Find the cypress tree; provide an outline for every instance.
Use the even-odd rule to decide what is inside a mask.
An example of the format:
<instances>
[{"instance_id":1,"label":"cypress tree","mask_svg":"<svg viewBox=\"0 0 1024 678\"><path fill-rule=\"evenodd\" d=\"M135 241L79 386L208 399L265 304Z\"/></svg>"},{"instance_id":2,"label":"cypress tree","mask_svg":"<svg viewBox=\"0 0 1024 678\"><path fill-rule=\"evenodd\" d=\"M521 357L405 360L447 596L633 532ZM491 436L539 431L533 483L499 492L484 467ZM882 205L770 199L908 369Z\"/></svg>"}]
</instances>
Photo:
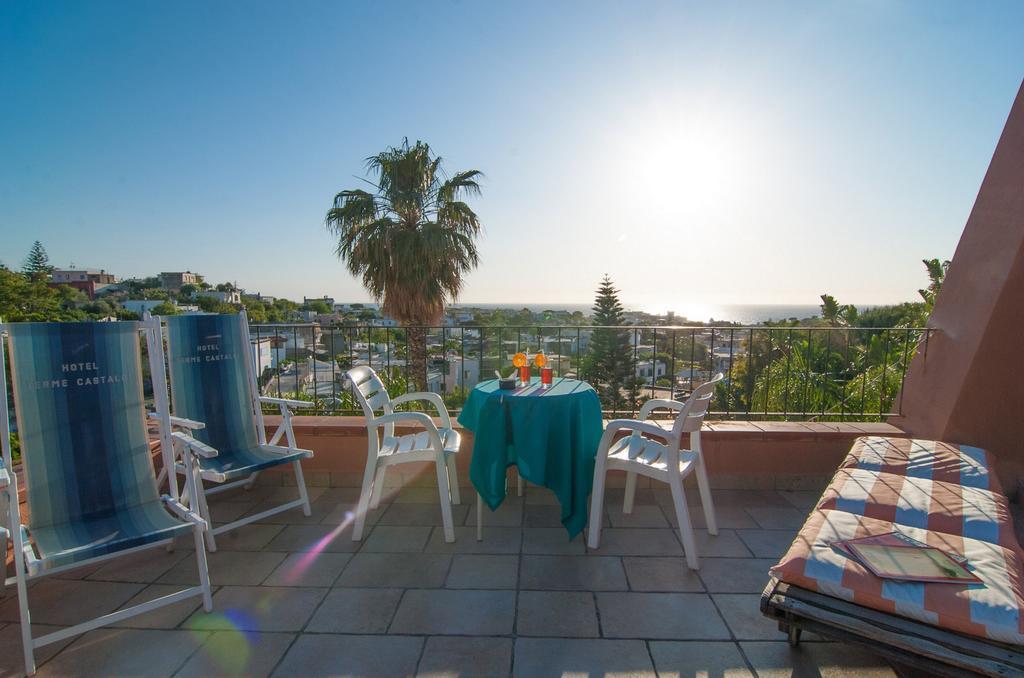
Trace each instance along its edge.
<instances>
[{"instance_id":1,"label":"cypress tree","mask_svg":"<svg viewBox=\"0 0 1024 678\"><path fill-rule=\"evenodd\" d=\"M605 275L597 291L593 311L593 323L596 327L591 337L590 348L590 366L588 377L595 382L604 408L616 411L626 403L621 390L632 381L630 377L632 372L631 350L627 331L613 329L624 324L623 307L618 297L618 291L613 285L609 276Z\"/></svg>"},{"instance_id":2,"label":"cypress tree","mask_svg":"<svg viewBox=\"0 0 1024 678\"><path fill-rule=\"evenodd\" d=\"M36 240L33 245L22 267L22 271L25 276L34 282L43 282L47 280L54 267L49 264L48 254L40 241Z\"/></svg>"}]
</instances>

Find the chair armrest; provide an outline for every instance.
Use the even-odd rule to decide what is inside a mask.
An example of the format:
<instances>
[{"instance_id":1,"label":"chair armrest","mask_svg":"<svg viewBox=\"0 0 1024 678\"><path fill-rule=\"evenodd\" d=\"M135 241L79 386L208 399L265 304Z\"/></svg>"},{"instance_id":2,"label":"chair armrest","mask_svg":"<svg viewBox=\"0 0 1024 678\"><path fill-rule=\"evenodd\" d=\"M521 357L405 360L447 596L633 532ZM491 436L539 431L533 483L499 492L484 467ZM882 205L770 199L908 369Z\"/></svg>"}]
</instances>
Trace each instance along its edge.
<instances>
[{"instance_id":1,"label":"chair armrest","mask_svg":"<svg viewBox=\"0 0 1024 678\"><path fill-rule=\"evenodd\" d=\"M305 401L290 399L270 397L261 396L259 399L261 403L285 407L304 408L312 407L315 403Z\"/></svg>"},{"instance_id":2,"label":"chair armrest","mask_svg":"<svg viewBox=\"0 0 1024 678\"><path fill-rule=\"evenodd\" d=\"M185 521L201 526L204 530L208 528L207 522L197 513L189 509L179 501L167 495L162 495L161 500L169 510Z\"/></svg>"},{"instance_id":3,"label":"chair armrest","mask_svg":"<svg viewBox=\"0 0 1024 678\"><path fill-rule=\"evenodd\" d=\"M200 430L205 428L205 423L192 420L171 415L168 418L172 427L177 427L192 430ZM148 419L159 422L163 422L163 417L157 412L148 413Z\"/></svg>"},{"instance_id":4,"label":"chair armrest","mask_svg":"<svg viewBox=\"0 0 1024 678\"><path fill-rule=\"evenodd\" d=\"M667 431L656 424L636 420L622 419L610 421L605 430L605 436L612 435L621 430L630 430L639 433L644 433L669 441L673 440L673 435L671 431Z\"/></svg>"},{"instance_id":5,"label":"chair armrest","mask_svg":"<svg viewBox=\"0 0 1024 678\"><path fill-rule=\"evenodd\" d=\"M0 488L7 487L10 483L10 476L8 472L0 460Z\"/></svg>"},{"instance_id":6,"label":"chair armrest","mask_svg":"<svg viewBox=\"0 0 1024 678\"><path fill-rule=\"evenodd\" d=\"M677 412L681 411L686 405L686 403L667 399L653 399L645 402L640 409L638 416L638 420L647 420L652 412L656 409L665 408L673 410Z\"/></svg>"},{"instance_id":7,"label":"chair armrest","mask_svg":"<svg viewBox=\"0 0 1024 678\"><path fill-rule=\"evenodd\" d=\"M443 425L442 428L452 428L451 419L443 400L438 394L430 392L418 392L400 395L391 402L393 407L401 404L418 401L422 401L429 402L435 406Z\"/></svg>"},{"instance_id":8,"label":"chair armrest","mask_svg":"<svg viewBox=\"0 0 1024 678\"><path fill-rule=\"evenodd\" d=\"M188 435L182 432L175 432L171 434L173 439L178 441L186 446L197 455L206 458L211 458L216 457L218 453L215 449Z\"/></svg>"}]
</instances>

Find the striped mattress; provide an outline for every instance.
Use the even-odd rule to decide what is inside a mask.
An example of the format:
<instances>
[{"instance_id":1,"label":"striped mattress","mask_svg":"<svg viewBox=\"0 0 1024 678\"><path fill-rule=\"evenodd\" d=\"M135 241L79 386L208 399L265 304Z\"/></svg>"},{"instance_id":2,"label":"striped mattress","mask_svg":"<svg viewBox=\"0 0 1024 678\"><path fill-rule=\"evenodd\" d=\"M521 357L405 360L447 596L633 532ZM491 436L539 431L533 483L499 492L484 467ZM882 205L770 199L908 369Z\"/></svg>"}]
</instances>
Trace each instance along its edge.
<instances>
[{"instance_id":1,"label":"striped mattress","mask_svg":"<svg viewBox=\"0 0 1024 678\"><path fill-rule=\"evenodd\" d=\"M1024 555L1015 537L1010 510L995 473L992 456L978 448L921 440L867 437L858 439L782 560L772 568L773 575L784 582L885 612L892 613L959 632L1010 644L1024 644ZM982 580L982 584L900 582L878 578L852 559L829 545L835 541L884 533L896 531L933 546L966 557L973 572Z\"/></svg>"}]
</instances>

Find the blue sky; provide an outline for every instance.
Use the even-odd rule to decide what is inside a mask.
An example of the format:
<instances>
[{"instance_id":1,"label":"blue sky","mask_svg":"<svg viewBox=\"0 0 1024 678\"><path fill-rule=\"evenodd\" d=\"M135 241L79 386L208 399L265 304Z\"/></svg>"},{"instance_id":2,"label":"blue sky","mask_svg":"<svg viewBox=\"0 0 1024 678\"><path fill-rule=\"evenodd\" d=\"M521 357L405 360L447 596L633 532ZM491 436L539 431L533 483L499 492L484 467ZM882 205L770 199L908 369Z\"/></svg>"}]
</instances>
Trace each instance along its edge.
<instances>
[{"instance_id":1,"label":"blue sky","mask_svg":"<svg viewBox=\"0 0 1024 678\"><path fill-rule=\"evenodd\" d=\"M42 240L55 264L102 267L124 277L186 268L268 294L362 300L367 296L337 261L322 219L336 190L358 186L366 157L407 137L429 141L451 171L476 167L486 173L483 197L473 202L484 224L481 267L467 281L463 302L589 302L601 274L609 272L629 304L653 310L730 303L814 303L827 290L845 302L880 303L912 299L924 282L922 257L951 257L1024 71L1024 3L867 2L819 3L312 3L27 3L0 1L0 261L18 267L34 239Z\"/></svg>"}]
</instances>

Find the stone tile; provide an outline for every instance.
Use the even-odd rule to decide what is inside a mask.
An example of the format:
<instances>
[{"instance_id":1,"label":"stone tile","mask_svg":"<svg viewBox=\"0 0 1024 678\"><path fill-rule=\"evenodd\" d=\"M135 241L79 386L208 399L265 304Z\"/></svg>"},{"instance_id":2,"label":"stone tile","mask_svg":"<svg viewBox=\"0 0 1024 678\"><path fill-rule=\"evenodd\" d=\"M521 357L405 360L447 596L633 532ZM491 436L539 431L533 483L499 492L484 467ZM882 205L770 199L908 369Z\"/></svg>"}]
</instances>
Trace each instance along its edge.
<instances>
[{"instance_id":1,"label":"stone tile","mask_svg":"<svg viewBox=\"0 0 1024 678\"><path fill-rule=\"evenodd\" d=\"M821 498L822 492L801 490L803 491L783 491L779 493L786 501L794 507L802 511L806 514L816 506Z\"/></svg>"},{"instance_id":2,"label":"stone tile","mask_svg":"<svg viewBox=\"0 0 1024 678\"><path fill-rule=\"evenodd\" d=\"M550 490L546 488L534 485L528 483L525 492L524 499L526 504L556 505L560 506L560 503L556 495ZM514 495L516 491L514 484L510 484L509 489L509 494Z\"/></svg>"},{"instance_id":3,"label":"stone tile","mask_svg":"<svg viewBox=\"0 0 1024 678\"><path fill-rule=\"evenodd\" d=\"M623 557L623 562L630 589L634 591L661 592L703 592L705 588L698 573L688 568L684 557ZM703 569L708 560L702 560L701 564Z\"/></svg>"},{"instance_id":4,"label":"stone tile","mask_svg":"<svg viewBox=\"0 0 1024 678\"><path fill-rule=\"evenodd\" d=\"M439 494L435 483L435 487L405 487L397 490L385 488L384 497L388 498L390 503L435 504L436 507L439 503Z\"/></svg>"},{"instance_id":5,"label":"stone tile","mask_svg":"<svg viewBox=\"0 0 1024 678\"><path fill-rule=\"evenodd\" d=\"M391 504L382 514L377 524L392 526L442 526L443 522L439 502L435 501L431 504L399 503ZM451 506L454 525L462 525L471 509L467 504Z\"/></svg>"},{"instance_id":6,"label":"stone tile","mask_svg":"<svg viewBox=\"0 0 1024 678\"><path fill-rule=\"evenodd\" d=\"M476 527L455 527L455 535L456 541L452 543L445 542L443 532L440 528L435 528L426 547L426 553L473 553L496 554L510 554L519 553L522 540L522 529L513 527L491 527L485 526L483 532L483 541L476 541Z\"/></svg>"},{"instance_id":7,"label":"stone tile","mask_svg":"<svg viewBox=\"0 0 1024 678\"><path fill-rule=\"evenodd\" d=\"M735 643L726 642L689 641L685 642L653 641L649 644L659 678L705 678L709 676L715 676L723 678L753 678L754 674L750 671L742 654Z\"/></svg>"},{"instance_id":8,"label":"stone tile","mask_svg":"<svg viewBox=\"0 0 1024 678\"><path fill-rule=\"evenodd\" d=\"M193 630L233 630L271 632L291 632L301 630L327 593L327 589L311 588L226 586L217 591L213 598L214 610L209 613L199 610L186 621L185 626Z\"/></svg>"},{"instance_id":9,"label":"stone tile","mask_svg":"<svg viewBox=\"0 0 1024 678\"><path fill-rule=\"evenodd\" d=\"M786 530L791 534L800 528L806 519L808 513L792 508L770 507L760 507L752 509L747 507L746 512L758 523L759 528L775 530Z\"/></svg>"},{"instance_id":10,"label":"stone tile","mask_svg":"<svg viewBox=\"0 0 1024 678\"><path fill-rule=\"evenodd\" d=\"M578 534L571 542L565 527L560 526L549 528L523 528L523 539L522 552L529 554L558 555L583 555L586 550L584 533Z\"/></svg>"},{"instance_id":11,"label":"stone tile","mask_svg":"<svg viewBox=\"0 0 1024 678\"><path fill-rule=\"evenodd\" d=\"M432 637L427 639L416 675L420 678L489 678L508 675L511 663L513 641L507 638L461 637Z\"/></svg>"},{"instance_id":12,"label":"stone tile","mask_svg":"<svg viewBox=\"0 0 1024 678\"><path fill-rule=\"evenodd\" d=\"M217 551L259 551L265 548L284 527L280 525L275 525L254 523L220 534L216 535Z\"/></svg>"},{"instance_id":13,"label":"stone tile","mask_svg":"<svg viewBox=\"0 0 1024 678\"><path fill-rule=\"evenodd\" d=\"M253 504L266 501L272 498L279 487L257 485L250 489L245 489L244 486L238 486L232 489L221 492L208 496L208 502L211 506L222 503L233 503L237 502ZM217 486L214 484L209 484L208 489Z\"/></svg>"},{"instance_id":14,"label":"stone tile","mask_svg":"<svg viewBox=\"0 0 1024 678\"><path fill-rule=\"evenodd\" d=\"M485 504L484 509L483 526L488 527L517 527L523 525L524 509L524 500L514 496L507 496L503 502L496 511L492 511ZM470 502L465 522L465 526L476 526L476 516L475 495L463 495L465 496L473 496L472 502Z\"/></svg>"},{"instance_id":15,"label":"stone tile","mask_svg":"<svg viewBox=\"0 0 1024 678\"><path fill-rule=\"evenodd\" d=\"M370 535L365 540L361 550L365 552L411 553L422 552L434 528L428 526L418 527L408 527L381 525L375 526Z\"/></svg>"},{"instance_id":16,"label":"stone tile","mask_svg":"<svg viewBox=\"0 0 1024 678\"><path fill-rule=\"evenodd\" d=\"M509 635L513 629L516 593L512 591L443 590L408 590L403 597L390 628L390 633L440 635Z\"/></svg>"},{"instance_id":17,"label":"stone tile","mask_svg":"<svg viewBox=\"0 0 1024 678\"><path fill-rule=\"evenodd\" d=\"M675 640L730 640L729 631L718 615L711 600L706 594L688 593L597 593L597 602L604 636L614 638L668 639Z\"/></svg>"},{"instance_id":18,"label":"stone tile","mask_svg":"<svg viewBox=\"0 0 1024 678\"><path fill-rule=\"evenodd\" d=\"M683 550L674 531L670 529L650 529L610 528L601 530L599 548L587 552L599 555L663 556L674 555L682 555Z\"/></svg>"},{"instance_id":19,"label":"stone tile","mask_svg":"<svg viewBox=\"0 0 1024 678\"><path fill-rule=\"evenodd\" d=\"M792 507L778 491L771 490L729 489L712 489L712 499L716 506L721 505L733 505L747 508L770 507ZM699 495L696 491L692 492L687 491L688 504L699 505Z\"/></svg>"},{"instance_id":20,"label":"stone tile","mask_svg":"<svg viewBox=\"0 0 1024 678\"><path fill-rule=\"evenodd\" d=\"M719 529L732 529L757 528L758 525L744 507L730 505L715 506L716 523ZM707 523L703 508L699 506L690 506L689 510L692 524L696 528L707 528ZM678 528L678 521L673 507L665 505L662 509L669 524L674 528Z\"/></svg>"},{"instance_id":21,"label":"stone tile","mask_svg":"<svg viewBox=\"0 0 1024 678\"><path fill-rule=\"evenodd\" d=\"M201 596L196 596L116 623L110 626L121 628L172 629L177 627L203 604ZM184 587L180 585L154 584L148 586L120 607L125 608L181 591Z\"/></svg>"},{"instance_id":22,"label":"stone tile","mask_svg":"<svg viewBox=\"0 0 1024 678\"><path fill-rule=\"evenodd\" d=\"M700 577L709 592L736 593L760 593L765 587L769 579L768 569L778 561L771 559L731 558L705 558L700 561Z\"/></svg>"},{"instance_id":23,"label":"stone tile","mask_svg":"<svg viewBox=\"0 0 1024 678\"><path fill-rule=\"evenodd\" d=\"M738 536L755 557L777 559L781 558L789 548L796 535L795 531L752 529L736 530Z\"/></svg>"},{"instance_id":24,"label":"stone tile","mask_svg":"<svg viewBox=\"0 0 1024 678\"><path fill-rule=\"evenodd\" d=\"M705 529L694 529L698 554L700 558L713 557L730 557L749 558L752 554L738 535L739 531L720 529L718 535L712 535Z\"/></svg>"},{"instance_id":25,"label":"stone tile","mask_svg":"<svg viewBox=\"0 0 1024 678\"><path fill-rule=\"evenodd\" d=\"M412 588L434 588L443 586L451 561L451 556L446 554L410 554L397 557L392 554L370 553L358 553L351 559L335 586L348 587L389 587Z\"/></svg>"},{"instance_id":26,"label":"stone tile","mask_svg":"<svg viewBox=\"0 0 1024 678\"><path fill-rule=\"evenodd\" d=\"M779 640L785 636L778 630L777 623L762 615L759 608L760 600L760 594L714 594L712 597L721 614L737 640Z\"/></svg>"},{"instance_id":27,"label":"stone tile","mask_svg":"<svg viewBox=\"0 0 1024 678\"><path fill-rule=\"evenodd\" d=\"M595 637L600 635L593 594L588 592L523 591L519 593L516 631L519 636Z\"/></svg>"},{"instance_id":28,"label":"stone tile","mask_svg":"<svg viewBox=\"0 0 1024 678\"><path fill-rule=\"evenodd\" d=\"M292 586L329 587L333 585L344 568L353 555L346 553L308 552L291 554L261 583L272 586Z\"/></svg>"},{"instance_id":29,"label":"stone tile","mask_svg":"<svg viewBox=\"0 0 1024 678\"><path fill-rule=\"evenodd\" d=\"M195 552L178 550L168 553L166 549L161 546L107 561L99 568L85 578L92 580L140 583L153 582L182 560L186 558L195 559Z\"/></svg>"},{"instance_id":30,"label":"stone tile","mask_svg":"<svg viewBox=\"0 0 1024 678\"><path fill-rule=\"evenodd\" d=\"M320 524L336 526L344 522L346 526L354 521L355 512L357 508L355 504L339 504L325 515L321 521L320 519ZM387 505L382 503L378 509L372 509L367 511L364 521L366 529L376 524L387 509Z\"/></svg>"},{"instance_id":31,"label":"stone tile","mask_svg":"<svg viewBox=\"0 0 1024 678\"><path fill-rule=\"evenodd\" d=\"M654 678L655 674L645 642L637 640L519 638L515 641L513 676L520 678L541 678L569 676L584 676L626 678Z\"/></svg>"},{"instance_id":32,"label":"stone tile","mask_svg":"<svg viewBox=\"0 0 1024 678\"><path fill-rule=\"evenodd\" d=\"M205 644L195 653L175 676L177 678L209 678L220 676L246 676L250 678L256 678L268 676L295 638L294 634L245 632L235 630L214 632Z\"/></svg>"},{"instance_id":33,"label":"stone tile","mask_svg":"<svg viewBox=\"0 0 1024 678\"><path fill-rule=\"evenodd\" d=\"M627 589L627 583L621 560L616 557L578 556L542 556L524 555L521 562L520 587L525 590L554 590L621 591Z\"/></svg>"},{"instance_id":34,"label":"stone tile","mask_svg":"<svg viewBox=\"0 0 1024 678\"><path fill-rule=\"evenodd\" d=\"M791 649L787 642L744 642L739 645L759 677L768 678L788 678L792 676L814 676L820 678L841 678L852 676L859 678L887 678L897 675L883 659L856 646L838 643L801 643L798 648Z\"/></svg>"},{"instance_id":35,"label":"stone tile","mask_svg":"<svg viewBox=\"0 0 1024 678\"><path fill-rule=\"evenodd\" d=\"M29 589L28 595L32 622L45 625L70 626L113 611L117 609L145 587L141 584L100 582L54 579L44 579ZM18 603L16 595L0 604L0 621L16 622L20 619Z\"/></svg>"},{"instance_id":36,"label":"stone tile","mask_svg":"<svg viewBox=\"0 0 1024 678\"><path fill-rule=\"evenodd\" d=\"M371 636L319 634L306 634L298 637L272 675L288 678L299 676L409 676L414 674L424 641L417 637Z\"/></svg>"},{"instance_id":37,"label":"stone tile","mask_svg":"<svg viewBox=\"0 0 1024 678\"><path fill-rule=\"evenodd\" d=\"M213 585L259 585L286 557L284 553L265 552L219 551L207 554L209 575ZM157 583L182 584L198 584L198 577L195 558L187 558L180 562L159 579Z\"/></svg>"},{"instance_id":38,"label":"stone tile","mask_svg":"<svg viewBox=\"0 0 1024 678\"><path fill-rule=\"evenodd\" d=\"M621 508L624 502L625 493L624 486L620 487L607 487L605 494L605 501L606 507L615 508L621 512ZM648 488L638 487L635 492L634 501L635 506L659 504L657 498L653 489ZM645 480L642 476L638 476L638 484ZM621 476L623 484L625 480L625 476Z\"/></svg>"},{"instance_id":39,"label":"stone tile","mask_svg":"<svg viewBox=\"0 0 1024 678\"><path fill-rule=\"evenodd\" d=\"M298 495L298 489L293 485L286 485L279 487L275 487L264 497L263 501L273 502L278 504L282 504L299 498ZM317 501L328 489L324 487L318 487L308 486L307 482L307 494L311 504Z\"/></svg>"},{"instance_id":40,"label":"stone tile","mask_svg":"<svg viewBox=\"0 0 1024 678\"><path fill-rule=\"evenodd\" d=\"M326 552L354 552L360 549L360 542L353 542L351 538L351 524L342 528L324 524L311 524L309 525L289 525L281 527L279 531L266 547L266 551L307 552L311 551Z\"/></svg>"},{"instance_id":41,"label":"stone tile","mask_svg":"<svg viewBox=\"0 0 1024 678\"><path fill-rule=\"evenodd\" d=\"M185 661L206 639L206 634L177 630L137 630L104 628L90 632L80 637L55 657L40 667L37 675L41 677L74 675L83 676L170 676L182 666Z\"/></svg>"},{"instance_id":42,"label":"stone tile","mask_svg":"<svg viewBox=\"0 0 1024 678\"><path fill-rule=\"evenodd\" d=\"M446 588L465 589L515 589L517 585L518 569L518 555L509 555L459 554L453 556L452 564L445 584Z\"/></svg>"},{"instance_id":43,"label":"stone tile","mask_svg":"<svg viewBox=\"0 0 1024 678\"><path fill-rule=\"evenodd\" d=\"M259 504L240 501L216 501L209 504L210 515L215 525L219 525L233 522L248 514L257 512L256 508Z\"/></svg>"},{"instance_id":44,"label":"stone tile","mask_svg":"<svg viewBox=\"0 0 1024 678\"><path fill-rule=\"evenodd\" d=\"M24 675L23 654L20 623L6 625L0 629L0 675L4 678L11 678ZM37 666L41 665L77 639L73 637L37 648L34 653ZM35 638L60 630L58 626L32 624L32 633Z\"/></svg>"},{"instance_id":45,"label":"stone tile","mask_svg":"<svg viewBox=\"0 0 1024 678\"><path fill-rule=\"evenodd\" d=\"M306 630L311 632L381 634L386 632L403 593L402 589L380 588L368 589L338 588L330 591L308 624Z\"/></svg>"},{"instance_id":46,"label":"stone tile","mask_svg":"<svg viewBox=\"0 0 1024 678\"><path fill-rule=\"evenodd\" d=\"M616 528L667 528L669 525L660 507L655 504L634 505L633 512L629 514L623 513L621 504L608 506L608 515L611 525Z\"/></svg>"}]
</instances>

